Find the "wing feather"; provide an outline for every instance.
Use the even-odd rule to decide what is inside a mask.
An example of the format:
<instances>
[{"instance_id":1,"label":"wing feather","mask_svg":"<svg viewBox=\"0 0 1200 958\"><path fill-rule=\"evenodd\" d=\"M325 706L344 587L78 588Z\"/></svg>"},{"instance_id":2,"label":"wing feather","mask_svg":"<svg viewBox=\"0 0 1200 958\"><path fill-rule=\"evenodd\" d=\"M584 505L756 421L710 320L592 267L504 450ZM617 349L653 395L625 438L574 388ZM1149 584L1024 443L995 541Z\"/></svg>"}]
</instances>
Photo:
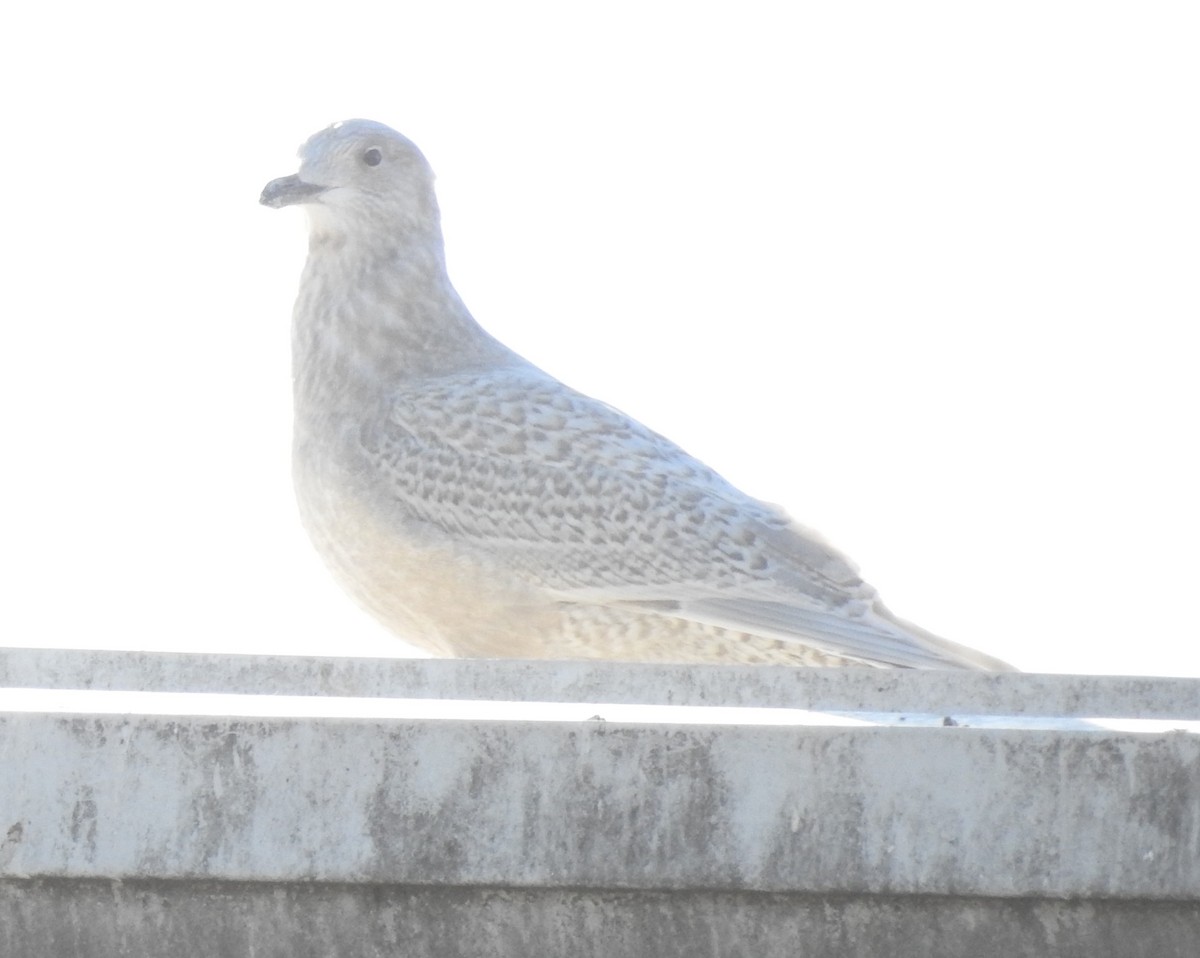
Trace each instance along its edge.
<instances>
[{"instance_id":1,"label":"wing feather","mask_svg":"<svg viewBox=\"0 0 1200 958\"><path fill-rule=\"evenodd\" d=\"M531 367L484 375L447 377L395 395L384 419L364 429L360 441L375 474L386 476L386 494L400 502L409 516L432 525L467 549L501 557L505 567L563 602L635 606L660 614L776 639L806 643L849 658L904 667L999 668L1004 664L895 619L845 558L777 508L748 497L676 445L609 406L579 394Z\"/></svg>"}]
</instances>

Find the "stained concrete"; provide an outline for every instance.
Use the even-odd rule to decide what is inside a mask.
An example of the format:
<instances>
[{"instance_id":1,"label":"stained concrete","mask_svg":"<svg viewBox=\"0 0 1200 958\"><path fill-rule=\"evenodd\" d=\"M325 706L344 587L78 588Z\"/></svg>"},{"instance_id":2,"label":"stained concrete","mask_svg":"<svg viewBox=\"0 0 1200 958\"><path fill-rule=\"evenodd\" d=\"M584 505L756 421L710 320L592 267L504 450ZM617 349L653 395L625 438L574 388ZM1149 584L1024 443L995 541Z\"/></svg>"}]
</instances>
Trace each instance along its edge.
<instances>
[{"instance_id":1,"label":"stained concrete","mask_svg":"<svg viewBox=\"0 0 1200 958\"><path fill-rule=\"evenodd\" d=\"M573 958L1072 958L1191 958L1200 924L1200 904L1189 902L1068 901L921 897L797 895L700 890L681 892L362 885L41 880L0 884L0 953L9 958L136 956L203 958Z\"/></svg>"},{"instance_id":2,"label":"stained concrete","mask_svg":"<svg viewBox=\"0 0 1200 958\"><path fill-rule=\"evenodd\" d=\"M838 956L1191 955L1200 936L1200 734L1047 729L690 725L577 721L445 720L4 712L0 688L0 955L45 958L171 955L755 955ZM954 689L916 676L844 671L820 674L821 704L929 708L920 694L931 689L952 705ZM1008 710L1051 678L1086 714L1130 707L1129 696L1154 698L1154 680L1134 683L1014 675L989 677L990 699ZM503 688L516 672L486 681L493 663L404 662L411 688ZM558 663L541 663L525 673L537 687L609 702L630 694L620 666L588 672L584 691L550 677ZM690 696L748 704L720 669L666 667ZM106 653L113 688L146 664L149 683L178 684L169 660ZM381 694L353 660L297 660L280 671L289 676L355 676ZM272 672L258 657L209 657L222 681ZM1194 719L1200 700L1168 682L1158 704L1172 714ZM70 686L68 652L60 672L40 678L44 688ZM15 668L9 655L7 680L37 678Z\"/></svg>"}]
</instances>

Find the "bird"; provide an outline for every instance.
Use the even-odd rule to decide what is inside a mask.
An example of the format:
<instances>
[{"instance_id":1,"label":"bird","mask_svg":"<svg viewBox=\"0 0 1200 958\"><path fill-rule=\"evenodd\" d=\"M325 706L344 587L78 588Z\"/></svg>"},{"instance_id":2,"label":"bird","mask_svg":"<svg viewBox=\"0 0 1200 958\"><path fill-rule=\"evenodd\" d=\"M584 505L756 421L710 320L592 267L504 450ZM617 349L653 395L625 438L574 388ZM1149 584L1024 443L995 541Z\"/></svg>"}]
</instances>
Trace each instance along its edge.
<instances>
[{"instance_id":1,"label":"bird","mask_svg":"<svg viewBox=\"0 0 1200 958\"><path fill-rule=\"evenodd\" d=\"M301 206L308 212L309 245L292 319L294 416L293 479L302 522L319 554L347 592L394 633L438 656L1008 671L1012 666L979 651L945 640L892 615L846 557L779 507L754 499L669 440L613 407L570 388L494 338L474 319L448 278L432 168L414 142L380 122L351 118L318 131L299 148L299 172L268 182L259 201L270 208Z\"/></svg>"}]
</instances>

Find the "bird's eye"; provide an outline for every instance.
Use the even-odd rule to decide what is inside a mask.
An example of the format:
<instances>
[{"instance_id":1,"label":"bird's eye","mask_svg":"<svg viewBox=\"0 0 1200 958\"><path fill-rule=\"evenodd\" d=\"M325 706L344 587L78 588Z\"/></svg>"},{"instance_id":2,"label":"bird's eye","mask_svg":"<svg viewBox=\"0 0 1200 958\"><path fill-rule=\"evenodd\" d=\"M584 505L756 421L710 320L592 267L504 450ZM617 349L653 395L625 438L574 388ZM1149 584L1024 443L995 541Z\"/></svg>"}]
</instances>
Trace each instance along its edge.
<instances>
[{"instance_id":1,"label":"bird's eye","mask_svg":"<svg viewBox=\"0 0 1200 958\"><path fill-rule=\"evenodd\" d=\"M363 155L363 160L367 165L372 167L377 166L382 162L382 152L377 148L372 147L366 150Z\"/></svg>"}]
</instances>

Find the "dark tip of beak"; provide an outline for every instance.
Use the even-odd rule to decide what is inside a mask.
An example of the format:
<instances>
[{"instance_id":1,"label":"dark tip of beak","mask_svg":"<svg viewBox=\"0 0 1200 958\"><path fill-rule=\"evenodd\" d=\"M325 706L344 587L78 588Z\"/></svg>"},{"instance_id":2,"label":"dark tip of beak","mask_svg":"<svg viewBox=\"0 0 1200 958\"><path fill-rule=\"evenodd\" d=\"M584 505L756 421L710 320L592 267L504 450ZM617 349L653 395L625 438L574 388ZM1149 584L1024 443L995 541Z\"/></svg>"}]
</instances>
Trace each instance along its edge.
<instances>
[{"instance_id":1,"label":"dark tip of beak","mask_svg":"<svg viewBox=\"0 0 1200 958\"><path fill-rule=\"evenodd\" d=\"M260 203L271 208L277 208L309 202L326 191L327 187L305 182L296 174L276 179L267 184L260 197Z\"/></svg>"}]
</instances>

